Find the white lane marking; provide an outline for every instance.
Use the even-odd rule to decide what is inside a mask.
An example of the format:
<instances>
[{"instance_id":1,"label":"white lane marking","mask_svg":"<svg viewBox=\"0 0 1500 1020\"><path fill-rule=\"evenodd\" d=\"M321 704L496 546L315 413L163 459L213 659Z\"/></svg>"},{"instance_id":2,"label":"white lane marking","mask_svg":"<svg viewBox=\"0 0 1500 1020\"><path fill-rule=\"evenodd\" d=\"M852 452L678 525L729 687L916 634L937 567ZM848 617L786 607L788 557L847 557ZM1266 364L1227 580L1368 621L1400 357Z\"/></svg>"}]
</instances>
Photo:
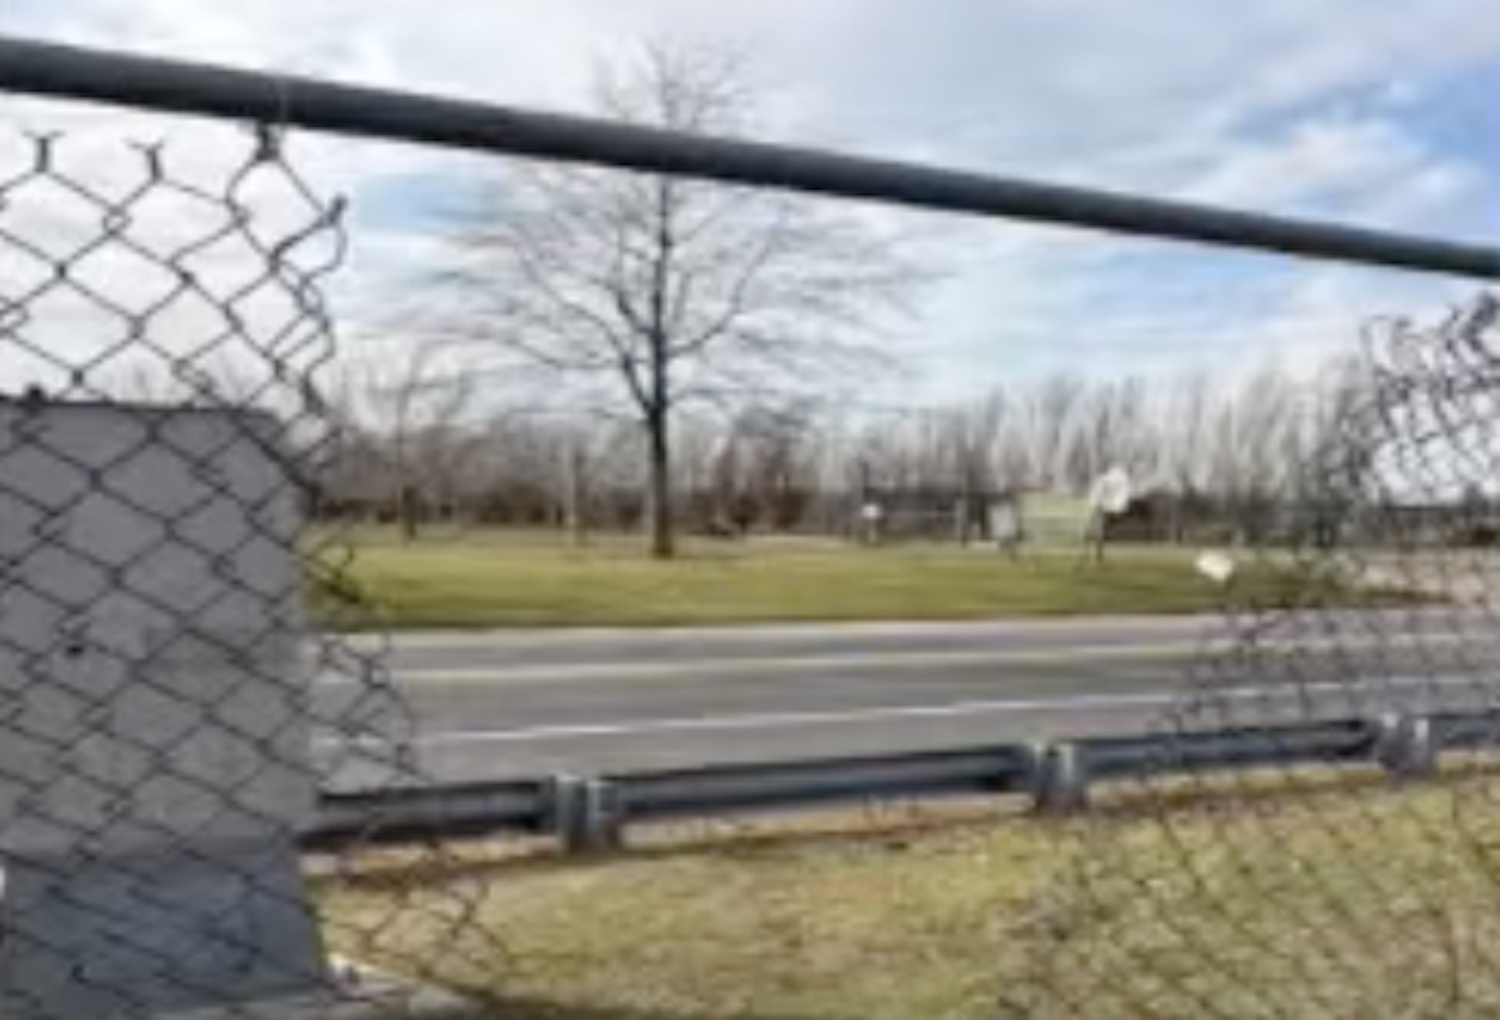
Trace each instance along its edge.
<instances>
[{"instance_id":1,"label":"white lane marking","mask_svg":"<svg viewBox=\"0 0 1500 1020\"><path fill-rule=\"evenodd\" d=\"M1002 649L903 652L873 650L847 654L768 656L634 662L583 662L540 665L492 666L445 668L394 669L397 680L437 683L493 682L500 684L533 683L583 679L695 677L727 673L791 673L839 668L864 671L903 669L925 666L1086 662L1103 659L1115 661L1184 658L1200 652L1201 645L1182 643L1155 645L1101 645L1056 649L1027 649L1007 651ZM355 682L351 678L329 677L324 682L342 683Z\"/></svg>"},{"instance_id":2,"label":"white lane marking","mask_svg":"<svg viewBox=\"0 0 1500 1020\"><path fill-rule=\"evenodd\" d=\"M799 624L734 624L685 627L543 627L490 630L401 630L389 635L395 648L488 648L517 649L599 642L640 643L686 643L731 640L754 643L809 637L820 639L852 639L856 637L972 637L1061 636L1076 631L1086 637L1111 636L1130 637L1142 630L1155 630L1167 636L1192 637L1224 624L1224 616L1201 613L1187 616L1097 616L1087 619L900 619L896 621L806 622ZM352 633L349 641L355 645L378 646L385 639L378 634Z\"/></svg>"},{"instance_id":3,"label":"white lane marking","mask_svg":"<svg viewBox=\"0 0 1500 1020\"><path fill-rule=\"evenodd\" d=\"M707 717L684 717L608 723L552 725L513 730L455 731L419 735L410 742L421 746L517 743L560 739L765 729L783 729L904 719L947 718L956 716L1010 712L1019 713L1048 711L1111 710L1148 707L1191 706L1194 693L1201 693L1209 706L1217 700L1287 702L1298 708L1308 695L1352 692L1348 683L1319 683L1286 688L1231 688L1220 691L1194 691L1085 696L1061 700L971 700L932 706L899 706L832 712L763 713ZM1376 695L1400 687L1434 688L1476 686L1472 677L1452 676L1429 678L1389 678L1366 689L1364 693ZM341 741L325 737L319 745L336 746Z\"/></svg>"},{"instance_id":4,"label":"white lane marking","mask_svg":"<svg viewBox=\"0 0 1500 1020\"><path fill-rule=\"evenodd\" d=\"M396 651L441 648L522 651L618 641L623 649L634 650L639 644L666 643L681 646L699 642L738 641L751 644L792 639L918 638L957 637L1008 639L1040 636L1058 638L1077 632L1086 643L1105 637L1129 640L1144 631L1155 632L1158 638L1190 640L1223 631L1226 620L1221 613L1097 616L1093 617L970 620L814 622L665 627L575 627L397 631L388 635L352 633L345 638L352 646L373 651L390 644ZM1448 624L1453 619L1452 609L1390 609L1391 618L1405 623L1428 616ZM1368 625L1370 610L1327 610L1327 619Z\"/></svg>"},{"instance_id":5,"label":"white lane marking","mask_svg":"<svg viewBox=\"0 0 1500 1020\"><path fill-rule=\"evenodd\" d=\"M608 679L693 679L722 674L792 674L816 670L900 671L913 668L976 665L1022 665L1180 660L1232 651L1234 644L1224 641L1125 644L1102 644L1024 649L984 649L901 651L870 650L839 654L712 658L640 662L581 662L532 665L392 669L395 679L403 683L520 685ZM1456 642L1462 635L1396 636L1365 639L1311 639L1298 642L1262 644L1260 651L1297 653L1323 651L1351 651L1367 648L1417 647ZM348 674L324 674L315 679L322 687L362 686L368 681Z\"/></svg>"}]
</instances>

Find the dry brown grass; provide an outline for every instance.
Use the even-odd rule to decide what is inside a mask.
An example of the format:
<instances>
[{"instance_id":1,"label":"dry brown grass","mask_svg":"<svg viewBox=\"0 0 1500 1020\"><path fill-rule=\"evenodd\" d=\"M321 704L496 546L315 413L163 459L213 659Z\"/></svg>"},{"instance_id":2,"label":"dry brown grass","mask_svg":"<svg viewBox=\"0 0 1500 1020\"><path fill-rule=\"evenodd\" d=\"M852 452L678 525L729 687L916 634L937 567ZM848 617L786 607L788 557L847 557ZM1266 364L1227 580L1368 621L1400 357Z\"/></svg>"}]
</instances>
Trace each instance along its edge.
<instances>
[{"instance_id":1,"label":"dry brown grass","mask_svg":"<svg viewBox=\"0 0 1500 1020\"><path fill-rule=\"evenodd\" d=\"M436 904L460 888L480 899L478 920L505 948L487 955L438 936L435 924L404 923L385 944L389 966L420 957L447 980L484 990L507 1014L580 1020L757 1017L990 1017L1009 1001L1010 1015L1107 1017L1474 1018L1500 1015L1500 914L1497 903L1500 827L1494 824L1494 779L1486 775L1451 776L1441 784L1393 792L1372 775L1305 771L1293 775L1219 780L1211 792L1183 782L1115 793L1090 817L1060 824L996 813L993 802L818 815L792 821L666 827L645 834L640 852L586 862L484 847L446 878L428 875L416 897ZM388 905L393 886L376 884L329 894L332 915L352 923Z\"/></svg>"}]
</instances>

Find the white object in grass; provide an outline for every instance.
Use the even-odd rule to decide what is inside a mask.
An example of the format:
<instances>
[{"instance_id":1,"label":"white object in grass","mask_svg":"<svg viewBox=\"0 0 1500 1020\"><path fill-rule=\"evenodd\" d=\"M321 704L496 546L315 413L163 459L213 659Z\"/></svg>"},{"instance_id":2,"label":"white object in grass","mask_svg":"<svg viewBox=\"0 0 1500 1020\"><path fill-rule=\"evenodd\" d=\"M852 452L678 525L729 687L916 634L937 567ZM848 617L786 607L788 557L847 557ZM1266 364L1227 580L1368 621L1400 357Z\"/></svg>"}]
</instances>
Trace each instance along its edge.
<instances>
[{"instance_id":1,"label":"white object in grass","mask_svg":"<svg viewBox=\"0 0 1500 1020\"><path fill-rule=\"evenodd\" d=\"M1236 564L1232 557L1220 551L1209 550L1203 552L1197 558L1195 564L1197 571L1216 583L1225 584L1231 580L1236 570Z\"/></svg>"}]
</instances>

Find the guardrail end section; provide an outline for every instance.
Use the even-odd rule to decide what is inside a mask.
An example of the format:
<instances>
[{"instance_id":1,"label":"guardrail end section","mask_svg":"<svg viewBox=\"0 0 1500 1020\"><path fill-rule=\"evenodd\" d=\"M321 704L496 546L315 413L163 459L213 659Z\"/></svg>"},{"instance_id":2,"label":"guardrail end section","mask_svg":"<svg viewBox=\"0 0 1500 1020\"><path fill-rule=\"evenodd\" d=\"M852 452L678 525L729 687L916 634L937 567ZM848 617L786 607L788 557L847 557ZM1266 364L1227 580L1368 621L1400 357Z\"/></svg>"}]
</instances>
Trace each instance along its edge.
<instances>
[{"instance_id":1,"label":"guardrail end section","mask_svg":"<svg viewBox=\"0 0 1500 1020\"><path fill-rule=\"evenodd\" d=\"M1087 764L1081 747L1074 743L1038 743L1031 746L1031 793L1034 809L1038 814L1061 815L1079 812L1087 808L1089 799L1089 778Z\"/></svg>"},{"instance_id":2,"label":"guardrail end section","mask_svg":"<svg viewBox=\"0 0 1500 1020\"><path fill-rule=\"evenodd\" d=\"M564 851L571 853L590 853L617 849L623 844L624 808L618 785L604 779L571 775L556 775L547 782L547 829L557 836Z\"/></svg>"},{"instance_id":3,"label":"guardrail end section","mask_svg":"<svg viewBox=\"0 0 1500 1020\"><path fill-rule=\"evenodd\" d=\"M1438 770L1438 744L1431 719L1399 712L1384 713L1378 720L1374 750L1374 759L1387 773L1393 781L1408 781L1434 776Z\"/></svg>"}]
</instances>

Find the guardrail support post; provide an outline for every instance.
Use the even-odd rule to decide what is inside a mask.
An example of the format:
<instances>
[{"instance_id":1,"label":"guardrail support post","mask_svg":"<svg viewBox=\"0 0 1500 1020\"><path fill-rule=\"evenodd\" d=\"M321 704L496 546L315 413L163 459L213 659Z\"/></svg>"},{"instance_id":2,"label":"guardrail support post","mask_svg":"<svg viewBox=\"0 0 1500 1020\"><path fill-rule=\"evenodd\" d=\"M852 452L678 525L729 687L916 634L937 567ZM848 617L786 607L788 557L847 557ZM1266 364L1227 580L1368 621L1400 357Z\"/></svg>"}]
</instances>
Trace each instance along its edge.
<instances>
[{"instance_id":1,"label":"guardrail support post","mask_svg":"<svg viewBox=\"0 0 1500 1020\"><path fill-rule=\"evenodd\" d=\"M1075 813L1088 807L1088 770L1079 745L1071 743L1033 744L1031 788L1034 810L1041 814L1058 815Z\"/></svg>"},{"instance_id":2,"label":"guardrail support post","mask_svg":"<svg viewBox=\"0 0 1500 1020\"><path fill-rule=\"evenodd\" d=\"M1430 719L1398 712L1383 714L1378 721L1374 757L1394 781L1407 781L1434 776L1438 769L1438 749Z\"/></svg>"},{"instance_id":3,"label":"guardrail support post","mask_svg":"<svg viewBox=\"0 0 1500 1020\"><path fill-rule=\"evenodd\" d=\"M567 853L588 853L618 849L623 843L623 812L618 788L607 780L569 775L560 775L552 778L549 785L550 827Z\"/></svg>"}]
</instances>

